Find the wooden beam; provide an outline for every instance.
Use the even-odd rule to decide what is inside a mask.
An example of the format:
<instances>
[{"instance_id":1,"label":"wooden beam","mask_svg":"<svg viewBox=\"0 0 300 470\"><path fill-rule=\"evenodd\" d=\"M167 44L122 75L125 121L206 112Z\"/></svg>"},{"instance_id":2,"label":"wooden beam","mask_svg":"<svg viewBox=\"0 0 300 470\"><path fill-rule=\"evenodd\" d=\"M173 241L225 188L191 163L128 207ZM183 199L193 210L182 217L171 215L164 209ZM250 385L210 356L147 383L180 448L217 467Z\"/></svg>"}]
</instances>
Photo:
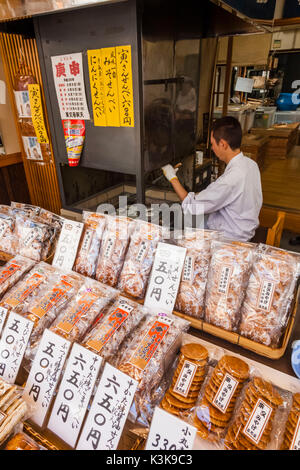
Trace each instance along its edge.
<instances>
[{"instance_id":1,"label":"wooden beam","mask_svg":"<svg viewBox=\"0 0 300 470\"><path fill-rule=\"evenodd\" d=\"M17 153L0 155L0 168L19 163L22 163L23 161L21 152L19 152Z\"/></svg>"},{"instance_id":2,"label":"wooden beam","mask_svg":"<svg viewBox=\"0 0 300 470\"><path fill-rule=\"evenodd\" d=\"M222 111L222 115L225 116L227 115L230 89L232 70L232 58L233 40L233 36L229 36L228 41L227 55L226 68L225 85L224 94L223 107Z\"/></svg>"}]
</instances>

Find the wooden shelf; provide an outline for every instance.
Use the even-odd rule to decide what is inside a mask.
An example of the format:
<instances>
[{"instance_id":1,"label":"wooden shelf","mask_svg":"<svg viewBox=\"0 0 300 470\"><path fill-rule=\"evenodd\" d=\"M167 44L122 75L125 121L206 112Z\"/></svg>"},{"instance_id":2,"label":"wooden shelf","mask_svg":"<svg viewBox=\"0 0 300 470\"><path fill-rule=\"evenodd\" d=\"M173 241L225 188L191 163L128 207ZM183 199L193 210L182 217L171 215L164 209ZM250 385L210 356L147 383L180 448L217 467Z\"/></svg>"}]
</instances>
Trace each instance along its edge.
<instances>
[{"instance_id":1,"label":"wooden shelf","mask_svg":"<svg viewBox=\"0 0 300 470\"><path fill-rule=\"evenodd\" d=\"M21 152L17 152L19 153L15 153L6 155L7 154L0 155L0 168L2 168L11 165L23 162Z\"/></svg>"}]
</instances>

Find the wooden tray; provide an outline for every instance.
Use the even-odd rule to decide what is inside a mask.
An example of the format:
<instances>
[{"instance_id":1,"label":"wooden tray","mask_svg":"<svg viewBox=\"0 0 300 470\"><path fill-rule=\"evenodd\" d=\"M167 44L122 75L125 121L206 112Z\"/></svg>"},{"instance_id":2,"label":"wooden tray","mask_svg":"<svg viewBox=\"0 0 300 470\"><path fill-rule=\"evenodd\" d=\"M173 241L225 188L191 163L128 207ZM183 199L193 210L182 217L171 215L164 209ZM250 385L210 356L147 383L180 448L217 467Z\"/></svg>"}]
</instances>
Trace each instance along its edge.
<instances>
[{"instance_id":1,"label":"wooden tray","mask_svg":"<svg viewBox=\"0 0 300 470\"><path fill-rule=\"evenodd\" d=\"M190 322L192 327L201 330L230 342L236 344L257 354L276 360L283 356L287 347L291 334L293 328L299 300L300 290L300 286L298 286L291 311L292 310L282 341L281 347L275 349L256 342L233 332L228 331L200 320L173 310L173 314Z\"/></svg>"}]
</instances>

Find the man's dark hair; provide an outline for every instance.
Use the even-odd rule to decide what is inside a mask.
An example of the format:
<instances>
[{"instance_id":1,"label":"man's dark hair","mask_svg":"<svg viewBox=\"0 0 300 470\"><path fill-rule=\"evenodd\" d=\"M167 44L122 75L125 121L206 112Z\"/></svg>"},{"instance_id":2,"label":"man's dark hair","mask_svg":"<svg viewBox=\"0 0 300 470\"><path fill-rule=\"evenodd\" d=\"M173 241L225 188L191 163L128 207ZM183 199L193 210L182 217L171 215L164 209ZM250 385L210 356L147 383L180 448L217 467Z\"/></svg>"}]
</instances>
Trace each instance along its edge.
<instances>
[{"instance_id":1,"label":"man's dark hair","mask_svg":"<svg viewBox=\"0 0 300 470\"><path fill-rule=\"evenodd\" d=\"M236 118L229 116L225 116L215 121L212 126L212 134L218 145L220 140L220 139L224 139L228 144L233 151L241 147L242 135L242 131L241 126L239 122Z\"/></svg>"}]
</instances>

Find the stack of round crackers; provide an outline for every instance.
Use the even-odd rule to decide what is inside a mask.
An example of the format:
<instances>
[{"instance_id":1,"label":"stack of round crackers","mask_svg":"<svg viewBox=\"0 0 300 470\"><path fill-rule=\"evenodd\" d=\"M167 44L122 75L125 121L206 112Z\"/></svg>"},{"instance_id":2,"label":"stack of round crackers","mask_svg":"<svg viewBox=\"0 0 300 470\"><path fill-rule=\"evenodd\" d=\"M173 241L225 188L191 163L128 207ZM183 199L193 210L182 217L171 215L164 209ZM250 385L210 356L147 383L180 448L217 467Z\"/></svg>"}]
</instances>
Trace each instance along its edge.
<instances>
[{"instance_id":1,"label":"stack of round crackers","mask_svg":"<svg viewBox=\"0 0 300 470\"><path fill-rule=\"evenodd\" d=\"M283 402L279 393L273 388L272 384L258 377L255 377L246 388L244 397L238 413L235 419L228 429L224 442L225 448L233 450L265 450L270 440L274 417L277 409ZM261 433L257 442L250 437L245 433L249 420L252 416L259 399L266 403L271 409L271 413Z\"/></svg>"},{"instance_id":2,"label":"stack of round crackers","mask_svg":"<svg viewBox=\"0 0 300 470\"><path fill-rule=\"evenodd\" d=\"M285 429L283 441L281 448L281 450L290 450L288 449L294 450L293 448L295 443L294 440L296 436L295 436L299 428L300 408L300 393L293 394L293 401L291 409L288 418Z\"/></svg>"},{"instance_id":3,"label":"stack of round crackers","mask_svg":"<svg viewBox=\"0 0 300 470\"><path fill-rule=\"evenodd\" d=\"M197 343L191 343L181 346L179 362L174 374L172 382L163 399L160 406L165 410L173 414L178 415L191 409L195 404L197 400L202 383L203 383L206 372L206 367L208 356L208 352L206 348ZM179 392L176 386L180 380L184 373L185 367L189 362L196 366L196 370L193 366L193 374L188 382L189 384L184 393Z\"/></svg>"},{"instance_id":4,"label":"stack of round crackers","mask_svg":"<svg viewBox=\"0 0 300 470\"><path fill-rule=\"evenodd\" d=\"M194 419L194 424L198 430L200 437L207 439L211 433L222 434L227 426L232 416L233 411L237 398L240 393L244 383L249 376L249 366L242 360L233 356L228 355L224 355L215 367L210 379L206 385L200 405L197 409ZM216 403L216 399L226 387L228 376L232 377L230 384L232 391L228 397L225 408L220 408Z\"/></svg>"}]
</instances>

